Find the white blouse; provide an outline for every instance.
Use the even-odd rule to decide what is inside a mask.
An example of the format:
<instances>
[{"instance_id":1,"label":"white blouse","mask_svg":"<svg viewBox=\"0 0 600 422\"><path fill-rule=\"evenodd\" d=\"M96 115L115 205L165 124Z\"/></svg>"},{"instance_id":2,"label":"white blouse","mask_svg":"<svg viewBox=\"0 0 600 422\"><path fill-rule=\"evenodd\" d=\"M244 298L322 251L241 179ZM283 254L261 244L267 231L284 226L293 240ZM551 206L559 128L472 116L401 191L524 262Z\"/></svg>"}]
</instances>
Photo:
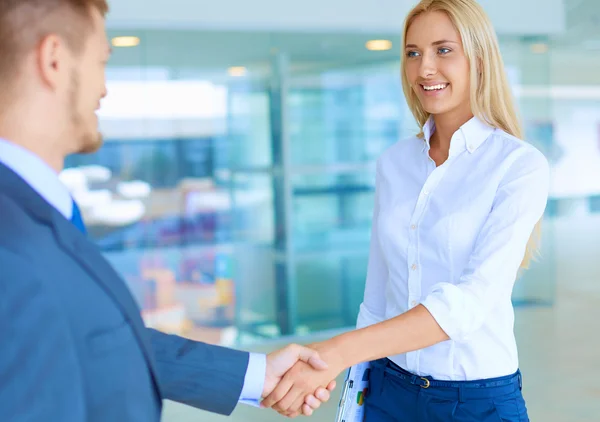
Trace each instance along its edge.
<instances>
[{"instance_id":1,"label":"white blouse","mask_svg":"<svg viewBox=\"0 0 600 422\"><path fill-rule=\"evenodd\" d=\"M533 228L544 214L549 190L549 165L544 155L531 145L498 129L491 128L476 117L462 126L451 138L449 159L438 168L429 155L429 140L436 128L431 118L424 127L424 139L414 137L394 144L383 153L377 163L376 190L370 252L364 300L361 305L357 324L360 328L395 317L420 304L426 307L451 340L417 351L389 357L399 366L420 376L430 376L440 380L474 380L509 375L518 370L518 356L513 327L514 315L511 299L513 286Z\"/></svg>"}]
</instances>

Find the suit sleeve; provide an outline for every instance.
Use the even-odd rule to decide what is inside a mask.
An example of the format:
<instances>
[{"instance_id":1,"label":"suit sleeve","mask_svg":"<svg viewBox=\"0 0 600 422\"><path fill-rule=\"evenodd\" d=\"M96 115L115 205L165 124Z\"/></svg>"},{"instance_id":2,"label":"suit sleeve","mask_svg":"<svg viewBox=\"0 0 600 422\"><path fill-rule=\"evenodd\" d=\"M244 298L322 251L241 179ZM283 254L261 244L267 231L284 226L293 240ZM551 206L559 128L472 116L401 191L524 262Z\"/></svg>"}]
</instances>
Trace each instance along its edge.
<instances>
[{"instance_id":1,"label":"suit sleeve","mask_svg":"<svg viewBox=\"0 0 600 422\"><path fill-rule=\"evenodd\" d=\"M53 421L76 422L86 420L86 414L82 376L66 317L55 299L54 293L41 280L23 258L5 249L0 248L0 336L2 343L0 350L0 421L22 422L29 421Z\"/></svg>"},{"instance_id":2,"label":"suit sleeve","mask_svg":"<svg viewBox=\"0 0 600 422\"><path fill-rule=\"evenodd\" d=\"M240 398L249 361L249 353L194 341L173 335L168 335L153 329L148 329L157 365L160 388L164 398L185 404L211 412L226 415L230 415L235 408Z\"/></svg>"}]
</instances>

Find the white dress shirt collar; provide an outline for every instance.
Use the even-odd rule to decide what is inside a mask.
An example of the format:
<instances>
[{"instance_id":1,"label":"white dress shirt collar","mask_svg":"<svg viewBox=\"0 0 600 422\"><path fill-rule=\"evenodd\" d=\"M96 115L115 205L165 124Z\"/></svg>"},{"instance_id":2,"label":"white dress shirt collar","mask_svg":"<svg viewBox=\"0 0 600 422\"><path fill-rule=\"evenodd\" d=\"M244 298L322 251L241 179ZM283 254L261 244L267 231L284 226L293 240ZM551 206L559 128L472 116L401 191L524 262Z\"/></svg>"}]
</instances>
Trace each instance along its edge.
<instances>
[{"instance_id":1,"label":"white dress shirt collar","mask_svg":"<svg viewBox=\"0 0 600 422\"><path fill-rule=\"evenodd\" d=\"M454 155L461 152L466 148L471 154L481 146L494 130L494 129L477 117L473 117L459 128L452 137L450 148L450 155ZM430 140L436 128L433 116L430 116L423 128L424 140L424 146L423 151L429 151L430 147Z\"/></svg>"},{"instance_id":2,"label":"white dress shirt collar","mask_svg":"<svg viewBox=\"0 0 600 422\"><path fill-rule=\"evenodd\" d=\"M65 218L70 219L73 211L73 200L66 186L61 182L57 173L41 159L31 152L11 142L0 138L0 162L12 170L51 205L61 213Z\"/></svg>"}]
</instances>

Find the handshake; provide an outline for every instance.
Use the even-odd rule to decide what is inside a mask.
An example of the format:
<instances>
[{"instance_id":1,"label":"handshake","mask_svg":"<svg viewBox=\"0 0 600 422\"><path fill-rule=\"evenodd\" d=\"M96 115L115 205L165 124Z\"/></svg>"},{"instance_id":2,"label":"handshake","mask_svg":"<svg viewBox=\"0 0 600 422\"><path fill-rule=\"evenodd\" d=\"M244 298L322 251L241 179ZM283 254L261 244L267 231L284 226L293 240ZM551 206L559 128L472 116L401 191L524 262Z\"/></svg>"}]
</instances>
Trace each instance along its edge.
<instances>
[{"instance_id":1,"label":"handshake","mask_svg":"<svg viewBox=\"0 0 600 422\"><path fill-rule=\"evenodd\" d=\"M314 410L318 409L322 403L329 400L331 391L335 389L336 383L335 379L346 368L333 348L325 342L312 344L306 347L295 345L291 345L267 355L267 367L264 387L262 397L261 408L272 408L282 415L288 417L293 418L300 415L311 416Z\"/></svg>"}]
</instances>

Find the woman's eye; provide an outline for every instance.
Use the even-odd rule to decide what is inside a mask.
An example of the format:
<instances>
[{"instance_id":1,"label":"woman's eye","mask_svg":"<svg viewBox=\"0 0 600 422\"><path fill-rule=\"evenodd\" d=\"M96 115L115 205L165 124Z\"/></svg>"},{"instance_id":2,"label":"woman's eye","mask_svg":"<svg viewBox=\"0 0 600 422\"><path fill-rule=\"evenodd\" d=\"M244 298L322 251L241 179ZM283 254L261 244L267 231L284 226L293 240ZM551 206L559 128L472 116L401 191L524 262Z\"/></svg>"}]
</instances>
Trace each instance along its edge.
<instances>
[{"instance_id":1,"label":"woman's eye","mask_svg":"<svg viewBox=\"0 0 600 422\"><path fill-rule=\"evenodd\" d=\"M452 51L451 50L447 48L440 48L438 51L439 53L443 55L448 53Z\"/></svg>"},{"instance_id":2,"label":"woman's eye","mask_svg":"<svg viewBox=\"0 0 600 422\"><path fill-rule=\"evenodd\" d=\"M418 52L414 51L410 51L408 52L407 53L407 57L416 57L420 54Z\"/></svg>"}]
</instances>

